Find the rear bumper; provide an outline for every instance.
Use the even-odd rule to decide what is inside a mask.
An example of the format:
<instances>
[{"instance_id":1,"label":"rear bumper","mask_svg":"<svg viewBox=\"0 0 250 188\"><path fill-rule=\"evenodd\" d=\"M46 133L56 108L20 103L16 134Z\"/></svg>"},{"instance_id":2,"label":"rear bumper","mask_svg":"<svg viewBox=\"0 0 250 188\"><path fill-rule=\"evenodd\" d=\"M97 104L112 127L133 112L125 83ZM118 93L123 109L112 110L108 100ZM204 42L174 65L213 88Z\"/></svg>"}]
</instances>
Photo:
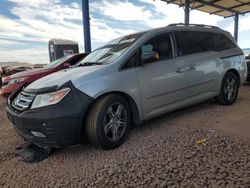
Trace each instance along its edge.
<instances>
[{"instance_id":1,"label":"rear bumper","mask_svg":"<svg viewBox=\"0 0 250 188\"><path fill-rule=\"evenodd\" d=\"M82 132L83 122L84 116L88 107L92 101L92 98L85 94L79 91L71 86L71 90L65 98L57 104L49 106L36 109L29 109L20 113L16 111L9 105L6 108L8 118L12 123L14 127L20 136L24 138L25 141L45 146L54 147L60 147L68 145L72 145L80 143L82 136ZM34 136L31 132L35 132L42 133L45 137Z\"/></svg>"}]
</instances>

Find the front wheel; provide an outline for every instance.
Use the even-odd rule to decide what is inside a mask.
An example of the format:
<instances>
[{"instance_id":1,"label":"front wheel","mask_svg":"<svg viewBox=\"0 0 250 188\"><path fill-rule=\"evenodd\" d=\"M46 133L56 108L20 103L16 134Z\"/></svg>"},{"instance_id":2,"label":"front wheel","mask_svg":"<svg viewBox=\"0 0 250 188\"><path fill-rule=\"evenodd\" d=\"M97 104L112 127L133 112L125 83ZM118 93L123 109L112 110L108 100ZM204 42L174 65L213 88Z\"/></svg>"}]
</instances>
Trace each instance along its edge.
<instances>
[{"instance_id":1,"label":"front wheel","mask_svg":"<svg viewBox=\"0 0 250 188\"><path fill-rule=\"evenodd\" d=\"M126 139L128 135L130 129L131 121L131 114L129 106L126 100L121 96L117 94L112 94L99 98L89 111L88 116L86 122L86 132L87 138L90 143L96 147L106 149L112 149L117 147L121 145Z\"/></svg>"},{"instance_id":2,"label":"front wheel","mask_svg":"<svg viewBox=\"0 0 250 188\"><path fill-rule=\"evenodd\" d=\"M223 79L219 96L216 97L217 102L223 105L229 105L234 104L238 96L239 86L239 80L237 76L233 73L231 72L227 72Z\"/></svg>"}]
</instances>

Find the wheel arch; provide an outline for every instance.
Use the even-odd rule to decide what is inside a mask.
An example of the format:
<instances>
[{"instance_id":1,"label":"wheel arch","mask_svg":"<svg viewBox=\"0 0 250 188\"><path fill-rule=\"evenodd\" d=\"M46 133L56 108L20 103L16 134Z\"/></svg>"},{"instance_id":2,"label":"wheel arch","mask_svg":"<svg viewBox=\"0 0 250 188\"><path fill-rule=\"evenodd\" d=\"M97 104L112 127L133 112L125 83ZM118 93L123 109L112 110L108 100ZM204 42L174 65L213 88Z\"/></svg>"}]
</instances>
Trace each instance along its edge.
<instances>
[{"instance_id":1,"label":"wheel arch","mask_svg":"<svg viewBox=\"0 0 250 188\"><path fill-rule=\"evenodd\" d=\"M234 73L237 77L239 81L239 86L241 84L241 80L239 72L235 69L233 68L231 68L227 70L221 75L221 78L219 83L218 92L218 96L222 86L222 83L224 78L228 72Z\"/></svg>"},{"instance_id":2,"label":"wheel arch","mask_svg":"<svg viewBox=\"0 0 250 188\"><path fill-rule=\"evenodd\" d=\"M230 68L232 69L227 70L224 75L223 77L229 72L234 73L237 77L239 82L239 86L241 83L241 79L240 74L236 69Z\"/></svg>"},{"instance_id":3,"label":"wheel arch","mask_svg":"<svg viewBox=\"0 0 250 188\"><path fill-rule=\"evenodd\" d=\"M217 97L216 95L216 99L219 104L226 105L231 105L235 102L237 98L240 85L239 85L241 82L241 78L239 72L235 69L231 68L226 71L225 72L222 78L222 80L220 86L220 91L218 95ZM238 80L238 87L236 93L234 97L229 99L227 98L229 97L225 96L225 92L223 84L224 84L226 80L224 80L228 77L226 77L228 73L232 73L231 74L235 75Z\"/></svg>"},{"instance_id":4,"label":"wheel arch","mask_svg":"<svg viewBox=\"0 0 250 188\"><path fill-rule=\"evenodd\" d=\"M139 110L137 105L134 99L128 94L124 92L120 91L111 91L109 92L103 93L95 98L91 104L90 105L87 111L89 111L98 99L99 99L107 95L114 94L118 94L120 95L128 102L131 112L132 119L133 125L139 125L141 120Z\"/></svg>"}]
</instances>

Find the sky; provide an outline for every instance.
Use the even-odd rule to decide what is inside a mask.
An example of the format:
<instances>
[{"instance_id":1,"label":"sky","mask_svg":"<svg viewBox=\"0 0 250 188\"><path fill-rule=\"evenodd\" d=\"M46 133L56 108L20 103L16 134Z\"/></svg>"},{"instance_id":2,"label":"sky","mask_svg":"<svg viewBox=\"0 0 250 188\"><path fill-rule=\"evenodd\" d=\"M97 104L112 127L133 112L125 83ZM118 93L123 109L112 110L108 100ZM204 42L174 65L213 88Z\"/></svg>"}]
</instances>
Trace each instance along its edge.
<instances>
[{"instance_id":1,"label":"sky","mask_svg":"<svg viewBox=\"0 0 250 188\"><path fill-rule=\"evenodd\" d=\"M76 41L79 45L80 51L84 51L83 31L82 22L81 0L0 0L0 62L12 61L27 62L35 64L38 63L49 63L48 46L48 41L53 38L67 39ZM166 26L171 23L181 23L184 19L184 13L183 8L176 5L168 4L159 0L89 0L90 4L90 19L91 28L92 50L115 38L125 35L154 28ZM193 9L190 14L190 23L213 25L218 26L232 33L234 26L233 18L225 18L214 15L210 15ZM239 46L242 48L250 48L250 13L240 17L239 32Z\"/></svg>"}]
</instances>

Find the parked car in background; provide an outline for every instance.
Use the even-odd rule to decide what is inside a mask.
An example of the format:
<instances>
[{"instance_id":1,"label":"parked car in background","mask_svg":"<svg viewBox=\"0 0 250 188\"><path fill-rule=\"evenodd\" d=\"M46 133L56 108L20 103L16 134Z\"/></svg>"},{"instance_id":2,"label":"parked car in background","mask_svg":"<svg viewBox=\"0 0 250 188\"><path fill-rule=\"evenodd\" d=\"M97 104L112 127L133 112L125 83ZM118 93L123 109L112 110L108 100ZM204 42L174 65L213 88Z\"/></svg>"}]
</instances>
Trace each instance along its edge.
<instances>
[{"instance_id":1,"label":"parked car in background","mask_svg":"<svg viewBox=\"0 0 250 188\"><path fill-rule=\"evenodd\" d=\"M2 76L9 76L7 74L7 70L9 66L3 66L1 67L2 69Z\"/></svg>"},{"instance_id":2,"label":"parked car in background","mask_svg":"<svg viewBox=\"0 0 250 188\"><path fill-rule=\"evenodd\" d=\"M39 68L43 68L48 64L36 64L32 66L34 67L32 68L38 69Z\"/></svg>"},{"instance_id":3,"label":"parked car in background","mask_svg":"<svg viewBox=\"0 0 250 188\"><path fill-rule=\"evenodd\" d=\"M18 88L26 86L32 82L42 77L60 70L68 68L76 64L80 61L85 57L87 56L87 53L78 53L80 54L75 54L66 56L62 58L52 62L48 64L43 68L39 69L35 69L14 74L5 78L3 82L2 92L2 96L7 97L15 90Z\"/></svg>"},{"instance_id":4,"label":"parked car in background","mask_svg":"<svg viewBox=\"0 0 250 188\"><path fill-rule=\"evenodd\" d=\"M17 90L9 97L6 109L8 117L17 131L26 141L48 147L61 147L67 145L78 144L83 138L87 138L90 143L96 147L107 149L112 149L121 145L127 138L131 125L139 123L167 112L188 106L215 97L219 104L230 105L236 101L240 85L246 80L247 72L244 54L229 32L220 29L212 26L175 24L166 27L129 35L112 41L94 51L81 61L78 67L73 68L51 74L36 81L25 88Z\"/></svg>"},{"instance_id":5,"label":"parked car in background","mask_svg":"<svg viewBox=\"0 0 250 188\"><path fill-rule=\"evenodd\" d=\"M250 81L250 53L247 57L246 55L246 62L248 69L248 74L247 81Z\"/></svg>"},{"instance_id":6,"label":"parked car in background","mask_svg":"<svg viewBox=\"0 0 250 188\"><path fill-rule=\"evenodd\" d=\"M33 69L32 67L28 66L8 66L5 71L6 71L7 76L8 75L11 75L16 73L25 71Z\"/></svg>"}]
</instances>

